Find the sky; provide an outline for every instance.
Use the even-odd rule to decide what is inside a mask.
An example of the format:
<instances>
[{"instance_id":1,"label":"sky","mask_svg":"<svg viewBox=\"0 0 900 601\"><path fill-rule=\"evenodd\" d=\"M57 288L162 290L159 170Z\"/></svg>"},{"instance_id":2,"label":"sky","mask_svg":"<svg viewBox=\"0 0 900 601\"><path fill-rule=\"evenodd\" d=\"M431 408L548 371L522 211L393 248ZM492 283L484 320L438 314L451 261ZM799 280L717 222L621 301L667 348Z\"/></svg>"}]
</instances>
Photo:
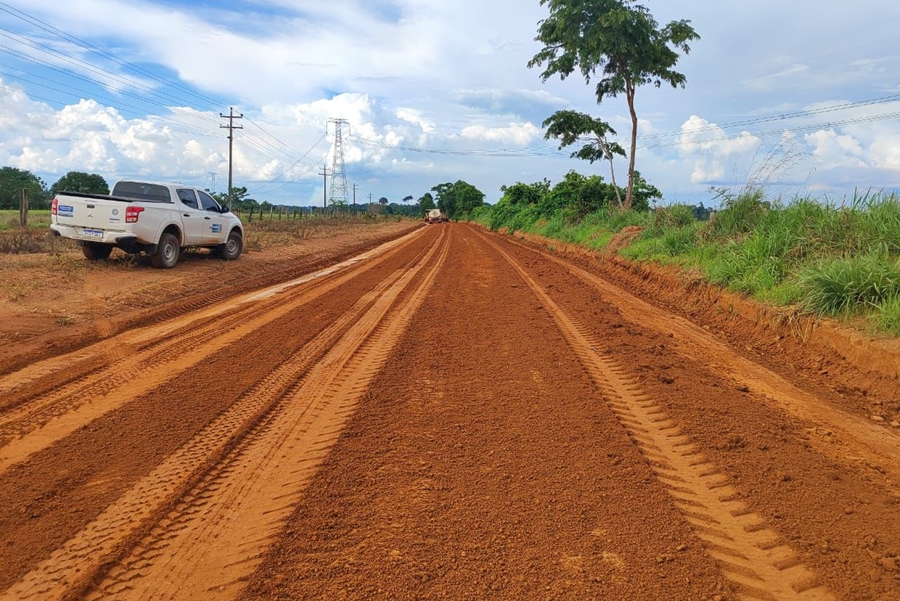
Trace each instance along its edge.
<instances>
[{"instance_id":1,"label":"sky","mask_svg":"<svg viewBox=\"0 0 900 601\"><path fill-rule=\"evenodd\" d=\"M605 119L619 132L614 139L628 149L631 120L623 97L597 101L592 86L576 75L542 81L539 70L526 65L543 46L533 38L549 10L537 0L269 0L0 0L0 164L34 172L50 185L70 170L98 173L111 183L124 178L177 182L222 192L228 187L228 113L234 110L233 181L256 200L289 205L319 205L332 190L331 176L320 174L334 167L338 129L350 203L385 197L394 202L417 198L440 183L464 180L479 188L492 204L502 196L501 186L547 179L556 184L570 170L609 177L609 164L580 162L545 137L542 122L557 110L572 109ZM665 194L660 204L704 202L715 207L719 192L764 185L772 198L811 194L836 203L858 190L900 190L900 2L883 0L860 0L856 2L687 0L676 2L644 1L660 24L686 18L700 36L676 67L688 79L684 89L640 87L635 97L639 122L637 170ZM615 163L617 182L626 180L627 162ZM330 119L347 120L339 129Z\"/></svg>"}]
</instances>

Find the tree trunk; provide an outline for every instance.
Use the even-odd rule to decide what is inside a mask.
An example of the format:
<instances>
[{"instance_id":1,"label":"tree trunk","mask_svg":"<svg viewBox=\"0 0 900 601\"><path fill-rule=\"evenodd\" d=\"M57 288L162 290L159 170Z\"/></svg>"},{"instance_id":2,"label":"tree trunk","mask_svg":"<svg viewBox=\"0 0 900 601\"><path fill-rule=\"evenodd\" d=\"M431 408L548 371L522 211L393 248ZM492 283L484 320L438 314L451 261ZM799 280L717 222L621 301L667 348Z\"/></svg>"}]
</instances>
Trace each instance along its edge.
<instances>
[{"instance_id":1,"label":"tree trunk","mask_svg":"<svg viewBox=\"0 0 900 601\"><path fill-rule=\"evenodd\" d=\"M626 90L627 100L632 122L631 150L629 159L628 182L625 203L625 209L631 209L633 202L634 168L635 167L637 135L638 131L638 122L636 112L634 107L635 89L632 82L626 82Z\"/></svg>"},{"instance_id":2,"label":"tree trunk","mask_svg":"<svg viewBox=\"0 0 900 601\"><path fill-rule=\"evenodd\" d=\"M614 172L613 155L611 152L607 152L607 157L610 163L611 175L611 181L615 191L618 204L620 209L623 209L623 203L621 197L620 191L617 185Z\"/></svg>"}]
</instances>

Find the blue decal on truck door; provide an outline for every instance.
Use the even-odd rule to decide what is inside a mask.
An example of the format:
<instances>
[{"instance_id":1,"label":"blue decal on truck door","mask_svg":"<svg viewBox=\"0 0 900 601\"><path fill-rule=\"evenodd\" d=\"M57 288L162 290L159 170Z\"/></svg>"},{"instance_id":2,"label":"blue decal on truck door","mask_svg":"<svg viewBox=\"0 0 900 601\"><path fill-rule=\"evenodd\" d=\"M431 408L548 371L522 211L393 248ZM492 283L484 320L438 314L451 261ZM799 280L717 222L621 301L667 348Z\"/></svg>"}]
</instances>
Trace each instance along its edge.
<instances>
[{"instance_id":1,"label":"blue decal on truck door","mask_svg":"<svg viewBox=\"0 0 900 601\"><path fill-rule=\"evenodd\" d=\"M222 228L221 224L212 224L211 229L212 233L221 233L222 229Z\"/></svg>"}]
</instances>

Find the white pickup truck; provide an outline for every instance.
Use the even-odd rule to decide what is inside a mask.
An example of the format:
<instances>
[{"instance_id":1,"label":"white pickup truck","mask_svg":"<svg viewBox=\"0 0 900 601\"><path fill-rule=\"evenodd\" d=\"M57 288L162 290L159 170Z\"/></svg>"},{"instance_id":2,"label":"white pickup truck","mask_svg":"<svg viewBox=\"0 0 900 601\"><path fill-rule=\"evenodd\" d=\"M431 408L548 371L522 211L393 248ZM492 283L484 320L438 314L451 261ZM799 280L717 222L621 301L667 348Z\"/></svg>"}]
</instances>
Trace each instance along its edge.
<instances>
[{"instance_id":1,"label":"white pickup truck","mask_svg":"<svg viewBox=\"0 0 900 601\"><path fill-rule=\"evenodd\" d=\"M182 247L206 247L222 258L228 260L238 259L243 249L243 227L241 221L225 207L220 206L209 194L196 188L174 184L162 184L133 181L121 181L116 183L110 195L87 194L61 191L52 201L50 228L54 235L76 240L82 248L84 256L90 260L102 260L108 258L114 246L135 254L142 252L150 256L154 267L171 268L177 263Z\"/></svg>"}]
</instances>

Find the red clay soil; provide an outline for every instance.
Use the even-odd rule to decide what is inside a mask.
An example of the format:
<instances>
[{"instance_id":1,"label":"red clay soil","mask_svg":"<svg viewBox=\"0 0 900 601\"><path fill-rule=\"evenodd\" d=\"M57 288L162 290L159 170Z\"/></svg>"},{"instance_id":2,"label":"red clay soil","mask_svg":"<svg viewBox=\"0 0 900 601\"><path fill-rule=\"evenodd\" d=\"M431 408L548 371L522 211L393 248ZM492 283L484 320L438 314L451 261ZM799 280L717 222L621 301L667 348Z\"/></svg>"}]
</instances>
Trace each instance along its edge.
<instances>
[{"instance_id":1,"label":"red clay soil","mask_svg":"<svg viewBox=\"0 0 900 601\"><path fill-rule=\"evenodd\" d=\"M0 291L12 291L6 299L0 293L0 305L5 316L0 321L0 375L43 358L87 345L133 327L162 321L240 293L287 280L356 255L421 226L420 222L403 221L353 224L342 226L342 231L331 236L306 240L298 244L248 252L234 262L224 262L205 253L183 253L178 266L170 270L152 269L148 260L133 261L118 252L110 262L91 263L78 256L9 256L9 266L0 271Z\"/></svg>"},{"instance_id":2,"label":"red clay soil","mask_svg":"<svg viewBox=\"0 0 900 601\"><path fill-rule=\"evenodd\" d=\"M874 339L831 320L822 321L794 310L770 307L722 290L678 269L631 262L602 252L596 252L531 235L516 233L517 237L533 248L562 257L673 313L700 325L725 340L740 353L793 381L799 378L808 386L825 388L837 404L886 428L900 421L900 339Z\"/></svg>"},{"instance_id":3,"label":"red clay soil","mask_svg":"<svg viewBox=\"0 0 900 601\"><path fill-rule=\"evenodd\" d=\"M558 332L547 311L510 268L471 228L455 227L453 251L421 316L407 333L389 368L374 384L287 525L283 535L247 589L245 599L732 599L739 589L722 577L704 550L709 546L692 530ZM774 408L742 386L671 350L669 338L628 322L588 286L533 251L506 243L502 245L564 310L577 317L693 441L786 547L797 554L790 564L802 563L816 574L812 598L900 600L900 504L892 486L817 452L809 443L809 425ZM808 387L817 394L828 388L821 381Z\"/></svg>"},{"instance_id":4,"label":"red clay soil","mask_svg":"<svg viewBox=\"0 0 900 601\"><path fill-rule=\"evenodd\" d=\"M0 413L0 599L290 599L703 600L772 599L900 601L900 436L862 415L864 399L881 395L888 379L873 377L872 387L846 396L830 375L837 365L847 375L858 369L827 356L829 374L808 369L803 345L721 315L701 301L671 308L660 292L643 320L635 318L621 289L586 276L607 273L591 256L573 262L461 223L429 226L377 255L336 272L264 294L210 317L212 298L153 317L155 326L109 339L121 353L91 365L111 348L86 345L77 361L62 357L0 377L9 400ZM198 570L164 583L186 559L169 550L178 547L246 572L222 579ZM238 523L240 498L257 494L269 504L251 521ZM661 331L662 326L696 310L710 329ZM655 285L621 268L609 276L634 292Z\"/></svg>"}]
</instances>

